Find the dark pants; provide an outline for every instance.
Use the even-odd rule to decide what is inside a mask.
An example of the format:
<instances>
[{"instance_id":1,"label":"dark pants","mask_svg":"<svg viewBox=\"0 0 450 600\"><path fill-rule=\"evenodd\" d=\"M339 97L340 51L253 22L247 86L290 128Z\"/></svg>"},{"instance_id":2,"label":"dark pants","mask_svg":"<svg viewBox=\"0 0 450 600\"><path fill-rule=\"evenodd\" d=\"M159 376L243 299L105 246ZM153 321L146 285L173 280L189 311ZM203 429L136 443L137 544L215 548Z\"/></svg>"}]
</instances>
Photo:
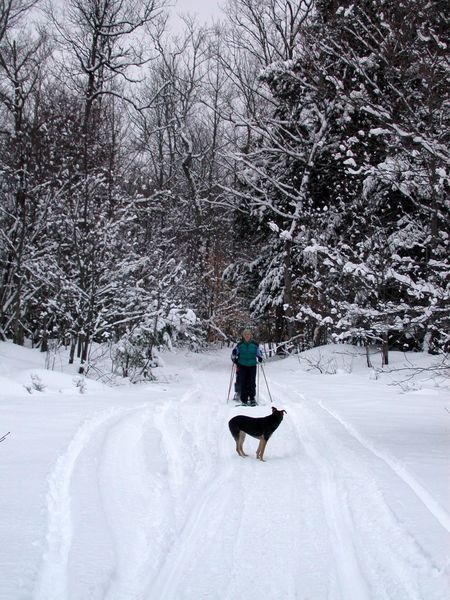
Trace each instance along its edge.
<instances>
[{"instance_id":1,"label":"dark pants","mask_svg":"<svg viewBox=\"0 0 450 600\"><path fill-rule=\"evenodd\" d=\"M257 366L249 366L239 365L240 380L241 386L241 401L245 403L255 401L256 387L256 374Z\"/></svg>"},{"instance_id":2,"label":"dark pants","mask_svg":"<svg viewBox=\"0 0 450 600\"><path fill-rule=\"evenodd\" d=\"M241 393L241 385L240 366L236 364L236 375L234 388L235 394L235 399L240 399Z\"/></svg>"}]
</instances>

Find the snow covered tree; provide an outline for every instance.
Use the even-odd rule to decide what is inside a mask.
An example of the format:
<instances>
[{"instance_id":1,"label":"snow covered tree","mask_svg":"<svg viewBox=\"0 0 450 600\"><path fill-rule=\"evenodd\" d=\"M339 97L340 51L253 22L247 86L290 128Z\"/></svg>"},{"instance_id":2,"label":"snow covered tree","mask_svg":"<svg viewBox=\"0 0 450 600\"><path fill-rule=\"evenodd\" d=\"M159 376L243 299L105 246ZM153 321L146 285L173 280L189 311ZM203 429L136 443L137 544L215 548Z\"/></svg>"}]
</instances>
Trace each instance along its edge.
<instances>
[{"instance_id":1,"label":"snow covered tree","mask_svg":"<svg viewBox=\"0 0 450 600\"><path fill-rule=\"evenodd\" d=\"M117 107L125 102L120 81L130 80L130 69L140 67L146 60L139 43L138 34L141 29L160 16L160 5L153 1L140 3L111 0L72 0L66 3L62 12L50 12L50 19L56 34L59 62L56 66L56 80L64 71L64 86L56 85L56 120L64 127L59 130L51 129L43 146L51 149L53 172L58 171L58 203L49 222L49 234L53 246L52 263L55 267L47 311L67 314L65 320L53 319L59 323L70 321L69 331L64 334L70 336L73 360L76 346L82 364L86 361L91 342L99 333L99 322L104 321L105 304L118 257L126 245L127 237L119 237L125 230L124 224L134 217L127 212L132 201L123 183L123 151L124 145L123 119ZM58 102L64 99L73 108L68 119Z\"/></svg>"},{"instance_id":2,"label":"snow covered tree","mask_svg":"<svg viewBox=\"0 0 450 600\"><path fill-rule=\"evenodd\" d=\"M184 296L186 276L181 259L168 258L168 246L156 249L146 258L137 258L133 264L128 258L119 267L121 277L114 287L114 304L117 312L115 322L109 325L109 330L115 334L111 337L113 362L122 369L122 374L134 379L151 377L150 365L155 364L160 347L170 347L176 343L195 349L201 346L204 335L203 327L192 310L187 308Z\"/></svg>"},{"instance_id":3,"label":"snow covered tree","mask_svg":"<svg viewBox=\"0 0 450 600\"><path fill-rule=\"evenodd\" d=\"M348 289L358 290L347 299L354 324L365 321L369 337L383 340L386 355L388 343L407 348L427 346L432 352L448 345L448 279L446 275L448 256L448 133L449 129L448 96L448 76L445 40L448 34L448 6L442 2L412 2L407 0L393 4L380 1L323 3L322 20L317 29L319 45L325 58L335 63L335 81L339 83L348 109L348 125L334 158L340 163L344 181L355 181L359 188L353 218L346 219L353 256L344 252L341 258L344 280L348 280Z\"/></svg>"},{"instance_id":4,"label":"snow covered tree","mask_svg":"<svg viewBox=\"0 0 450 600\"><path fill-rule=\"evenodd\" d=\"M418 11L410 3L365 2L319 3L313 18L304 24L296 59L272 64L262 73L275 105L271 115L252 124L260 137L249 152L241 154L243 190L236 192L247 200L253 213L272 233L267 236L272 248L268 253L257 305L266 309L274 296L274 285L278 285L277 302L289 337L303 330L311 343L321 343L346 329L351 340L361 337L384 344L385 354L389 344L419 348L427 331L432 344L444 335L449 286L445 274L448 252L445 163L448 159L442 132L448 130L445 99L446 81L443 38L443 4L421 2ZM416 12L406 25L406 15Z\"/></svg>"},{"instance_id":5,"label":"snow covered tree","mask_svg":"<svg viewBox=\"0 0 450 600\"><path fill-rule=\"evenodd\" d=\"M34 293L26 284L33 260L33 241L41 235L44 226L48 197L46 190L38 185L34 175L33 145L40 125L36 117L39 101L39 92L44 76L48 46L44 35L33 36L30 31L21 35L14 29L7 31L3 22L3 39L0 45L0 116L2 123L0 134L0 166L2 173L0 220L0 333L2 337L11 336L16 343L23 344L25 335L28 304ZM11 3L10 9L18 11L19 4Z\"/></svg>"},{"instance_id":6,"label":"snow covered tree","mask_svg":"<svg viewBox=\"0 0 450 600\"><path fill-rule=\"evenodd\" d=\"M252 218L241 235L255 240L255 253L249 260L250 271L247 275L257 289L259 280L262 287L253 304L253 315L255 319L267 318L271 309L274 315L268 318L266 326L280 340L294 335L292 315L292 278L290 221L296 211L294 206L298 182L289 182L289 167L285 160L291 149L283 151L299 142L293 140L299 132L289 131L289 116L283 113L282 101L273 88L267 75L273 64L280 68L290 63L298 54L302 31L310 16L312 3L307 1L257 3L247 0L229 2L227 10L232 24L229 35L232 50L228 70L239 96L234 103L233 121L236 128L238 151L233 154L238 175L233 192L240 210L249 210ZM262 252L258 252L259 244L263 245ZM279 232L273 235L274 227ZM283 172L287 174L285 182Z\"/></svg>"},{"instance_id":7,"label":"snow covered tree","mask_svg":"<svg viewBox=\"0 0 450 600\"><path fill-rule=\"evenodd\" d=\"M223 330L228 327L227 322L230 307L227 285L222 279L222 273L228 263L227 255L230 247L230 211L222 204L222 186L229 176L229 167L222 162L221 153L227 144L227 126L223 108L226 101L226 79L219 58L222 41L219 33L196 28L194 21L187 19L183 34L177 39L156 41L161 56L151 67L147 83L143 89L139 104L144 107L135 121L138 140L139 160L143 190L148 199L149 219L157 237L159 230L174 239L189 282L184 298L206 326L208 338L223 337ZM158 222L158 215L165 216Z\"/></svg>"},{"instance_id":8,"label":"snow covered tree","mask_svg":"<svg viewBox=\"0 0 450 600\"><path fill-rule=\"evenodd\" d=\"M181 336L188 342L225 338L251 317L268 338L286 344L317 345L331 340L382 345L387 363L389 347L440 351L449 345L448 69L447 64L448 6L442 1L332 0L231 0L226 4L227 26L206 30L187 17L181 36L168 37L162 1L71 0L48 11L47 34L22 32L13 26L34 2L11 0L0 5L0 335L22 343L27 336L44 350L52 338L71 346L70 360L79 359L83 369L94 341L114 343L123 368L142 368L155 347Z\"/></svg>"}]
</instances>

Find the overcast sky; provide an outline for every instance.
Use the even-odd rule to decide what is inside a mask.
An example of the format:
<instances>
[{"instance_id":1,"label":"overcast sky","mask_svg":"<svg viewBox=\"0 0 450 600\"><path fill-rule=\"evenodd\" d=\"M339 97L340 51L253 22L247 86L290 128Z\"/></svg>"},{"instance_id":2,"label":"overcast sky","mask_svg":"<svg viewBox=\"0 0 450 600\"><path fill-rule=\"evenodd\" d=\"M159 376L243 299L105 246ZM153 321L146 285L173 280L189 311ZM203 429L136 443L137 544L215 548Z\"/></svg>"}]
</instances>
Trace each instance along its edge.
<instances>
[{"instance_id":1,"label":"overcast sky","mask_svg":"<svg viewBox=\"0 0 450 600\"><path fill-rule=\"evenodd\" d=\"M208 21L214 18L218 18L221 16L218 4L224 4L225 0L173 0L176 1L176 5L173 10L177 13L186 13L197 14L200 22Z\"/></svg>"}]
</instances>

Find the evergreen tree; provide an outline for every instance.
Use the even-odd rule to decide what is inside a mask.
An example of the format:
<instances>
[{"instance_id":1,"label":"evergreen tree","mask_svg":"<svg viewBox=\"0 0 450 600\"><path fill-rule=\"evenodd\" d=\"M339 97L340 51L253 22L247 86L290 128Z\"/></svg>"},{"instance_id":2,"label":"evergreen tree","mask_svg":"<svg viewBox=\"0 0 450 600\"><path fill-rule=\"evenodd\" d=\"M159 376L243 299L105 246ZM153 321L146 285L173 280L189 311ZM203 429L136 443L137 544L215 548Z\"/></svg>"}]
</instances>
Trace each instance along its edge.
<instances>
[{"instance_id":1,"label":"evergreen tree","mask_svg":"<svg viewBox=\"0 0 450 600\"><path fill-rule=\"evenodd\" d=\"M262 77L269 87L275 107L269 117L252 125L261 138L249 153L240 156L248 199L254 215L273 232L272 254L267 259L257 304L265 310L273 299L274 284L279 286L276 303L282 307L288 338L303 331L310 343L324 343L332 333L342 339L382 343L387 361L387 346L420 347L428 331L429 344L445 348L448 313L448 282L444 273L448 258L448 206L445 199L447 149L443 143L442 124L448 133L448 115L445 108L446 80L444 61L444 3L389 3L381 1L319 3L315 18L302 28L302 43L296 59L268 66Z\"/></svg>"}]
</instances>

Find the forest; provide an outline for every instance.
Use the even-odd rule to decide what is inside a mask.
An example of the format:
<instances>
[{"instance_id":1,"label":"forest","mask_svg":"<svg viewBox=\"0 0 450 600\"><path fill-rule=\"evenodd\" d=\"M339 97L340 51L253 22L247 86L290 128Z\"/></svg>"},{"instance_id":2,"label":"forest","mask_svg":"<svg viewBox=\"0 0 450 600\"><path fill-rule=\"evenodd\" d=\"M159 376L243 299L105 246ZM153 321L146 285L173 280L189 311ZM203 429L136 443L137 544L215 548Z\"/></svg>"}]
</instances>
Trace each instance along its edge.
<instances>
[{"instance_id":1,"label":"forest","mask_svg":"<svg viewBox=\"0 0 450 600\"><path fill-rule=\"evenodd\" d=\"M184 344L195 349L209 342L235 340L243 325L252 324L262 340L287 353L336 341L381 348L386 363L390 349L441 354L450 351L449 88L449 5L442 0L226 0L221 21L206 27L187 15L179 32L168 27L169 4L162 0L0 0L0 338L46 350L64 345L82 372L94 344L105 344L125 374L130 366L146 365L157 347Z\"/></svg>"}]
</instances>

